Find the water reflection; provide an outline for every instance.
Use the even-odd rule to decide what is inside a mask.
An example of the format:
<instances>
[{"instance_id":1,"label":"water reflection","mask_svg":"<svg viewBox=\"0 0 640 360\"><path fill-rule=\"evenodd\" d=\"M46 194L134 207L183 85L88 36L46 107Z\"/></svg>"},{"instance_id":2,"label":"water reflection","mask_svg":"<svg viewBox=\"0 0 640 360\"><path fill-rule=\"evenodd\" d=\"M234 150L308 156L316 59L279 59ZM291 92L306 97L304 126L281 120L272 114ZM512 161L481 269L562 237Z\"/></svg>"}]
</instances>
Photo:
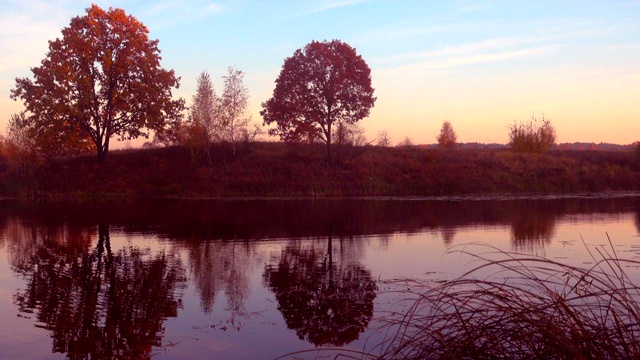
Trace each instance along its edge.
<instances>
[{"instance_id":1,"label":"water reflection","mask_svg":"<svg viewBox=\"0 0 640 360\"><path fill-rule=\"evenodd\" d=\"M383 235L398 232L409 233L434 232L439 234L445 244L452 244L459 228L483 226L509 226L512 231L513 248L525 250L545 245L553 236L557 221L562 217L577 214L604 213L616 213L623 209L636 212L640 207L639 198L611 198L605 199L575 198L570 199L538 200L467 201L386 201L368 200L232 201L208 201L104 202L88 204L76 203L64 203L40 205L13 203L0 209L0 225L9 217L18 214L23 221L35 219L46 226L57 226L61 223L78 226L93 226L100 222L107 222L127 233L139 233L157 236L171 241L192 242L215 240L258 240L268 238L293 238L327 236L327 224L331 224L331 233L335 235L350 236Z\"/></svg>"},{"instance_id":2,"label":"water reflection","mask_svg":"<svg viewBox=\"0 0 640 360\"><path fill-rule=\"evenodd\" d=\"M245 302L249 292L249 266L253 261L255 254L255 246L251 243L230 242L205 240L201 242L190 242L186 244L190 261L190 268L193 276L193 280L200 296L202 309L207 314L211 313L218 293L223 290L227 299L227 310L231 312L231 316L241 316L246 315Z\"/></svg>"},{"instance_id":3,"label":"water reflection","mask_svg":"<svg viewBox=\"0 0 640 360\"><path fill-rule=\"evenodd\" d=\"M71 358L81 358L150 357L153 346L159 346L164 333L163 322L168 317L176 317L180 303L180 291L186 279L178 257L165 252L155 253L132 246L112 251L108 224L99 224L98 237L95 247L91 247L93 235L87 228L77 231L66 231L64 227L55 229L46 229L45 234L37 234L38 230L26 231L12 238L11 261L12 268L25 279L26 287L14 295L14 302L23 316L35 318L37 326L51 331L53 340L53 352L65 353Z\"/></svg>"},{"instance_id":4,"label":"water reflection","mask_svg":"<svg viewBox=\"0 0 640 360\"><path fill-rule=\"evenodd\" d=\"M640 228L640 198L613 199L514 200L494 201L379 201L374 200L270 201L187 201L68 203L37 204L6 202L0 206L0 248L5 248L9 267L25 281L20 291L9 290L21 316L30 317L36 325L47 330L53 339L53 351L67 354L71 358L145 357L166 337L167 318L176 316L188 281L194 299L196 318L200 319L203 312L212 318L243 316L272 305L250 306L258 301L251 294L271 291L279 309L268 313L282 314L287 327L294 330L297 337L315 345L345 345L361 337L372 320L377 290L373 278L381 274L374 264L362 260L376 252L376 259L385 259L385 251L396 251L396 255L384 270L396 274L391 267L411 256L413 264L424 260L423 254L413 250L416 244L430 252L433 238L447 246L469 240L469 232L496 227L516 251L534 252L549 245L556 235L558 225L576 219L633 212ZM418 233L401 253L393 244L397 234ZM151 251L135 241L141 239L150 243ZM130 236L132 240L122 247L121 236ZM225 314L217 305L225 299ZM270 319L264 323L281 323L281 319ZM0 315L16 317L13 306L10 313ZM421 262L415 268L423 271Z\"/></svg>"},{"instance_id":5,"label":"water reflection","mask_svg":"<svg viewBox=\"0 0 640 360\"><path fill-rule=\"evenodd\" d=\"M265 283L275 295L278 302L278 308L282 314L289 329L294 329L298 337L317 346L324 345L342 346L356 340L368 325L373 315L373 302L376 296L377 287L369 270L357 262L354 256L362 239L338 237L335 247L333 236L329 235L326 241L292 241L283 249L275 263L266 266L263 277Z\"/></svg>"},{"instance_id":6,"label":"water reflection","mask_svg":"<svg viewBox=\"0 0 640 360\"><path fill-rule=\"evenodd\" d=\"M538 202L531 203L516 203L510 211L511 215L511 238L512 244L515 250L521 252L533 252L537 249L542 249L551 242L554 236L556 228L556 221L562 214L553 208L554 203Z\"/></svg>"}]
</instances>

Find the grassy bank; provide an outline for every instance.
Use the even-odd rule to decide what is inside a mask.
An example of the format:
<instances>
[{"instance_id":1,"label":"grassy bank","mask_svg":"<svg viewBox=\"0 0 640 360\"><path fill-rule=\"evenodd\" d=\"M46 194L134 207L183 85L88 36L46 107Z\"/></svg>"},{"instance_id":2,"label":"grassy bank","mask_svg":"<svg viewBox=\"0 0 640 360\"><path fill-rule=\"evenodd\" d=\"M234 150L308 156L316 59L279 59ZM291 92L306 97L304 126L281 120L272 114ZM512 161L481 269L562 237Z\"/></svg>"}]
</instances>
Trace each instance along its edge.
<instances>
[{"instance_id":1,"label":"grassy bank","mask_svg":"<svg viewBox=\"0 0 640 360\"><path fill-rule=\"evenodd\" d=\"M640 190L640 168L636 164L631 153L598 151L554 151L544 154L522 154L503 149L463 149L452 151L414 147L385 148L375 147L342 149L342 160L329 168L324 161L324 146L291 147L281 143L254 143L234 157L228 147L215 144L212 149L212 164L206 164L194 151L181 147L113 151L105 164L97 164L94 156L47 160L37 164L0 164L0 196L19 197L271 197L292 196L315 197L350 196L438 196L471 194L570 193Z\"/></svg>"}]
</instances>

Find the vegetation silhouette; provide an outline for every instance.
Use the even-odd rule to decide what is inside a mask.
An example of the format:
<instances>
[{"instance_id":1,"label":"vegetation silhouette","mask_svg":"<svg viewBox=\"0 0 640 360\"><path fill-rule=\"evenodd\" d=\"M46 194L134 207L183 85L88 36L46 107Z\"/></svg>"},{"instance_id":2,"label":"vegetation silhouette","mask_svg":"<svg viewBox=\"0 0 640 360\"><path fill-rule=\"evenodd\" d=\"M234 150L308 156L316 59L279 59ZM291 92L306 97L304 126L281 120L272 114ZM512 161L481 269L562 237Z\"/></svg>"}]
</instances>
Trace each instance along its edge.
<instances>
[{"instance_id":1,"label":"vegetation silhouette","mask_svg":"<svg viewBox=\"0 0 640 360\"><path fill-rule=\"evenodd\" d=\"M313 41L302 48L295 51L291 57L285 59L282 69L277 79L273 95L270 99L262 103L261 115L265 125L274 124L278 127L269 130L270 135L279 136L283 141L296 143L320 140L326 144L327 163L331 164L333 160L332 153L333 138L340 125L352 125L368 116L376 100L371 83L370 69L364 60L353 47L339 40L323 41L324 42Z\"/></svg>"},{"instance_id":2,"label":"vegetation silhouette","mask_svg":"<svg viewBox=\"0 0 640 360\"><path fill-rule=\"evenodd\" d=\"M49 50L41 66L32 68L34 80L27 78L16 78L16 86L10 93L14 100L23 99L28 115L26 125L40 150L46 155L65 154L86 148L91 143L97 154L98 161L103 162L109 154L110 139L115 135L123 140L149 136L148 131L166 135L176 131L181 120L185 100L172 98L171 89L179 87L179 79L172 70L165 70L160 65L161 56L157 40L148 39L148 29L134 17L126 14L124 10L111 8L106 11L94 4L86 10L86 15L72 18L69 26L61 29L62 37L49 42Z\"/></svg>"},{"instance_id":3,"label":"vegetation silhouette","mask_svg":"<svg viewBox=\"0 0 640 360\"><path fill-rule=\"evenodd\" d=\"M469 194L567 194L640 190L640 169L631 153L623 151L565 151L555 150L545 153L520 153L505 149L463 149L451 151L415 146L392 147L370 146L354 146L340 163L328 168L322 160L326 155L322 144L299 144L294 147L279 143L254 143L240 151L236 159L230 163L231 152L227 145L215 143L210 150L212 165L206 166L194 160L191 149L182 146L111 152L109 164L97 164L91 156L55 159L39 164L29 162L30 172L11 171L11 158L6 158L4 165L0 163L0 196L28 198L147 198L270 197L413 196L455 196Z\"/></svg>"},{"instance_id":4,"label":"vegetation silhouette","mask_svg":"<svg viewBox=\"0 0 640 360\"><path fill-rule=\"evenodd\" d=\"M95 237L95 228L49 228L43 233L22 223L22 236L13 239L11 262L13 270L26 280L26 288L15 293L14 302L25 317L35 316L36 326L51 331L53 340L52 352L65 354L72 359L101 358L145 358L151 356L153 348L161 345L164 330L163 323L167 318L177 316L178 309L181 305L180 294L186 280L179 258L164 252L154 254L149 250L132 247L115 250L111 248L109 224L101 223L97 228L97 243L92 247Z\"/></svg>"},{"instance_id":5,"label":"vegetation silhouette","mask_svg":"<svg viewBox=\"0 0 640 360\"><path fill-rule=\"evenodd\" d=\"M377 286L369 271L353 259L348 258L348 247L359 239L338 237L338 249L334 249L333 236L329 235L324 246L315 241L310 247L308 242L293 241L282 251L276 264L266 265L263 277L265 283L273 292L278 302L278 307L284 318L288 328L295 330L298 337L317 346L329 345L342 346L356 340L367 327L373 316L373 301L376 296Z\"/></svg>"},{"instance_id":6,"label":"vegetation silhouette","mask_svg":"<svg viewBox=\"0 0 640 360\"><path fill-rule=\"evenodd\" d=\"M537 256L524 256L518 253L504 252L486 245L476 250L472 244L450 250L457 256L467 256L476 262L476 266L461 276L436 286L428 285L417 290L410 302L409 311L390 315L382 332L388 334L376 347L376 353L361 352L359 359L417 359L452 358L495 359L636 359L640 350L640 339L637 335L640 330L640 294L636 281L625 271L640 265L639 261L618 258L611 242L611 248L589 249L594 263L586 266L575 266Z\"/></svg>"},{"instance_id":7,"label":"vegetation silhouette","mask_svg":"<svg viewBox=\"0 0 640 360\"><path fill-rule=\"evenodd\" d=\"M452 149L456 147L457 140L457 136L450 122L448 121L444 121L439 135L436 137L439 147L445 149Z\"/></svg>"},{"instance_id":8,"label":"vegetation silhouette","mask_svg":"<svg viewBox=\"0 0 640 360\"><path fill-rule=\"evenodd\" d=\"M512 149L519 152L541 153L549 151L556 141L556 131L549 119L544 117L540 120L533 116L528 122L515 122L509 126L509 144Z\"/></svg>"}]
</instances>

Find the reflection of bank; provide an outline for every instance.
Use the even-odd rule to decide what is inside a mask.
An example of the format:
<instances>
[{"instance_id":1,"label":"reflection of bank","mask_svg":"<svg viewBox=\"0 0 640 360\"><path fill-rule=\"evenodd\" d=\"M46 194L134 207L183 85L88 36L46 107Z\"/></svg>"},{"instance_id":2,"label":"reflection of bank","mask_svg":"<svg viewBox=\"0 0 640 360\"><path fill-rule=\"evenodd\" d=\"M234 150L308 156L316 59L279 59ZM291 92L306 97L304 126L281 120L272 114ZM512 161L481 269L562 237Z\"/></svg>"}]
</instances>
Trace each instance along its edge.
<instances>
[{"instance_id":1,"label":"reflection of bank","mask_svg":"<svg viewBox=\"0 0 640 360\"><path fill-rule=\"evenodd\" d=\"M511 237L512 245L516 251L534 253L540 250L544 250L546 246L550 244L555 234L556 224L559 214L555 211L551 211L545 207L548 203L534 203L526 204L514 208L510 216L511 226Z\"/></svg>"},{"instance_id":2,"label":"reflection of bank","mask_svg":"<svg viewBox=\"0 0 640 360\"><path fill-rule=\"evenodd\" d=\"M263 276L265 283L273 292L278 302L278 306L289 328L295 330L298 337L317 346L324 345L342 346L356 340L368 325L373 315L373 301L376 296L377 287L369 271L349 255L354 253L350 247L358 246L362 239L340 237L336 247L332 236L328 236L327 241L318 242L313 240L292 240L281 253L275 264L267 265Z\"/></svg>"},{"instance_id":3,"label":"reflection of bank","mask_svg":"<svg viewBox=\"0 0 640 360\"><path fill-rule=\"evenodd\" d=\"M68 242L66 238L49 237L42 233L38 236L13 240L20 242L35 242L36 246L27 246L33 250L28 261L12 268L26 280L26 288L14 295L14 301L22 313L35 314L38 327L42 327L52 332L53 352L66 353L69 358L129 358L150 357L153 346L159 346L164 332L163 323L167 317L175 317L180 303L179 292L186 279L178 258L164 252L154 254L150 251L131 246L115 251L111 248L108 224L98 225L98 237L95 248L90 247L91 242Z\"/></svg>"}]
</instances>

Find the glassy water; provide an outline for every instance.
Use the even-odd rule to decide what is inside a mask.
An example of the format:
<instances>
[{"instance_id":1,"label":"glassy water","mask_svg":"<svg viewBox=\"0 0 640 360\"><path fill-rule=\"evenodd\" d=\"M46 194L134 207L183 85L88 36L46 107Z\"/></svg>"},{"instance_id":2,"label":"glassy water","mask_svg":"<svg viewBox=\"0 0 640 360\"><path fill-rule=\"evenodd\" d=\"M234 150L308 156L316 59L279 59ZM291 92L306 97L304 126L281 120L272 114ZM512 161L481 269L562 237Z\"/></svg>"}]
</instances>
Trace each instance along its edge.
<instances>
[{"instance_id":1,"label":"glassy water","mask_svg":"<svg viewBox=\"0 0 640 360\"><path fill-rule=\"evenodd\" d=\"M485 244L507 251L540 256L577 265L594 264L589 251L615 251L620 258L639 259L640 197L587 198L565 199L520 199L451 201L386 199L310 200L178 201L26 204L9 201L0 202L0 359L85 358L193 358L244 359L273 358L297 351L336 346L358 350L371 349L387 335L377 332L380 317L398 304L412 283L392 281L398 279L414 279L426 287L458 276L475 266L469 257L447 250L490 251L488 247L467 244ZM630 268L631 277L640 277L640 269ZM298 357L313 357L318 354L302 353Z\"/></svg>"}]
</instances>

